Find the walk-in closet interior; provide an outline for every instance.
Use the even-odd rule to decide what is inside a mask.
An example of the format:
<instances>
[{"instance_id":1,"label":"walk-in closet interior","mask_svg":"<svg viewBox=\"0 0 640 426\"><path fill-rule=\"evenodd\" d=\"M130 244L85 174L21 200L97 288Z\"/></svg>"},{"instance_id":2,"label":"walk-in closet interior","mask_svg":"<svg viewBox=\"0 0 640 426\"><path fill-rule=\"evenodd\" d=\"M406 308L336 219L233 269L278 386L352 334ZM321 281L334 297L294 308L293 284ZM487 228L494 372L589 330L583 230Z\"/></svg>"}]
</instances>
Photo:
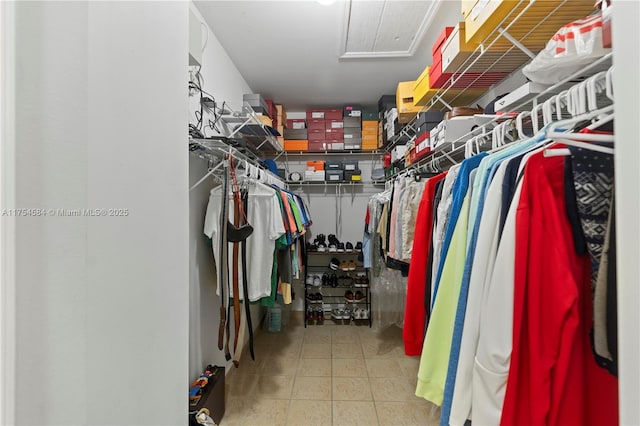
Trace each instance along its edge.
<instances>
[{"instance_id":1,"label":"walk-in closet interior","mask_svg":"<svg viewBox=\"0 0 640 426\"><path fill-rule=\"evenodd\" d=\"M640 2L621 0L389 0L217 1L10 1L0 2L1 81L0 221L0 425L473 425L640 425L639 314L640 119Z\"/></svg>"}]
</instances>

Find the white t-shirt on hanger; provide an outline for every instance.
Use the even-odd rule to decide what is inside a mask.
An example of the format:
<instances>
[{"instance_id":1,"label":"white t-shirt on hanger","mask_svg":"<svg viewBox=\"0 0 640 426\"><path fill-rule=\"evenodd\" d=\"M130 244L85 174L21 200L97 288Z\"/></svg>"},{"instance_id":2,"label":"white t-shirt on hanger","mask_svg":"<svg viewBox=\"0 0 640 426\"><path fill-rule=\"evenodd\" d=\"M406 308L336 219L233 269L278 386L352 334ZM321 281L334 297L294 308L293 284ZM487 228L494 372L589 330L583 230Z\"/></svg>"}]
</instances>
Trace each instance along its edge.
<instances>
[{"instance_id":1,"label":"white t-shirt on hanger","mask_svg":"<svg viewBox=\"0 0 640 426\"><path fill-rule=\"evenodd\" d=\"M250 301L255 301L271 295L271 275L273 264L273 252L275 248L275 241L285 233L280 204L274 189L258 182L254 182L249 187L247 218L254 230L247 240L247 272L248 292ZM211 190L210 197L205 217L204 234L211 239L215 264L219 266L219 221L221 206L221 187L219 186ZM229 219L233 224L233 199L229 200ZM232 271L232 260L232 244L229 244L229 271ZM220 287L218 282L216 292L220 296ZM239 265L239 276L242 281L241 267ZM242 293L240 299L243 300Z\"/></svg>"}]
</instances>

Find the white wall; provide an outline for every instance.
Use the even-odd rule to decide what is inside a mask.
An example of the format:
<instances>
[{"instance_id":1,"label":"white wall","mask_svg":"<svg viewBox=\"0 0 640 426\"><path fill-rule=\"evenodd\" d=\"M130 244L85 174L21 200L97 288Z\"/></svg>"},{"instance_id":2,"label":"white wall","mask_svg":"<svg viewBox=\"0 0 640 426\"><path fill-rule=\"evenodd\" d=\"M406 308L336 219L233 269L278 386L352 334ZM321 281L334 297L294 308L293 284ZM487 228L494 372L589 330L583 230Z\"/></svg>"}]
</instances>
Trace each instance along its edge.
<instances>
[{"instance_id":1,"label":"white wall","mask_svg":"<svg viewBox=\"0 0 640 426\"><path fill-rule=\"evenodd\" d=\"M16 418L16 424L115 424L122 425L181 424L186 418L188 321L187 158L186 144L187 106L184 83L187 64L187 3L177 2L18 2L17 9L16 147L15 208L128 208L127 217L25 217L16 219Z\"/></svg>"},{"instance_id":2,"label":"white wall","mask_svg":"<svg viewBox=\"0 0 640 426\"><path fill-rule=\"evenodd\" d=\"M638 285L640 249L639 251L640 231L638 220L640 213L640 173L637 165L640 160L640 148L638 143L640 107L640 87L637 72L640 66L640 30L637 24L640 19L640 3L633 1L618 1L613 3L613 15L614 75L616 154L616 195L618 312L620 425L640 425L640 370L638 362L640 358L640 333L638 329L640 318L638 307L640 303L640 289Z\"/></svg>"},{"instance_id":3,"label":"white wall","mask_svg":"<svg viewBox=\"0 0 640 426\"><path fill-rule=\"evenodd\" d=\"M192 380L198 376L207 364L225 365L229 374L233 364L225 360L224 355L217 347L217 338L219 319L220 297L215 294L216 274L211 245L203 233L204 219L210 191L216 184L213 178L210 178L189 193L189 262L190 304L189 375ZM204 51L202 55L202 63L203 89L214 96L220 106L224 101L235 110L240 110L242 106L242 95L252 91L210 28L202 24ZM189 187L207 173L207 162L192 155L189 160ZM199 96L192 96L190 100L189 121L195 125L194 111L199 110ZM254 304L251 308L254 329L258 327L262 314L260 307ZM199 20L204 23L202 16L192 2L189 6ZM239 369L245 362L251 362L250 357L241 359ZM208 129L206 134L209 136L215 133ZM230 340L233 341L233 326ZM189 75L185 74L185 85Z\"/></svg>"}]
</instances>

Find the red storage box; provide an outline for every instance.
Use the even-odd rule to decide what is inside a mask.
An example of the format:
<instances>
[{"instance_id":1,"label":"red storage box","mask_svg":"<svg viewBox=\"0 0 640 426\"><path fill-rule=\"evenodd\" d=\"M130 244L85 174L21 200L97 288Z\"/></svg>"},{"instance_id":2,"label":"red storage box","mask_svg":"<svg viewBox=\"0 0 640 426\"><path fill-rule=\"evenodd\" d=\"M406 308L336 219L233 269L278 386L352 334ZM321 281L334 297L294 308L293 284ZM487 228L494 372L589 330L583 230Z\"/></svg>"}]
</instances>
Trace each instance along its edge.
<instances>
[{"instance_id":1,"label":"red storage box","mask_svg":"<svg viewBox=\"0 0 640 426\"><path fill-rule=\"evenodd\" d=\"M309 140L308 143L308 150L311 151L324 151L330 148L325 140ZM323 163L323 168L324 166L324 161Z\"/></svg>"},{"instance_id":2,"label":"red storage box","mask_svg":"<svg viewBox=\"0 0 640 426\"><path fill-rule=\"evenodd\" d=\"M338 120L332 119L328 119L330 120L325 119L326 130L327 129L343 129L344 125L344 123L342 119Z\"/></svg>"},{"instance_id":3,"label":"red storage box","mask_svg":"<svg viewBox=\"0 0 640 426\"><path fill-rule=\"evenodd\" d=\"M344 143L344 139L343 136L335 135L333 136L327 136L326 138L326 142L329 143Z\"/></svg>"},{"instance_id":4,"label":"red storage box","mask_svg":"<svg viewBox=\"0 0 640 426\"><path fill-rule=\"evenodd\" d=\"M309 121L315 119L320 119L324 120L325 118L325 110L316 109L306 110L306 117L307 121Z\"/></svg>"},{"instance_id":5,"label":"red storage box","mask_svg":"<svg viewBox=\"0 0 640 426\"><path fill-rule=\"evenodd\" d=\"M323 117L327 120L342 120L343 116L343 110L341 109L327 109L329 110L325 110L325 117Z\"/></svg>"},{"instance_id":6,"label":"red storage box","mask_svg":"<svg viewBox=\"0 0 640 426\"><path fill-rule=\"evenodd\" d=\"M307 121L314 119L342 120L343 116L343 112L342 109L312 109L306 111L306 115Z\"/></svg>"},{"instance_id":7,"label":"red storage box","mask_svg":"<svg viewBox=\"0 0 640 426\"><path fill-rule=\"evenodd\" d=\"M323 119L307 119L307 128L311 130L311 129L318 130L325 130L325 125L326 127L325 120Z\"/></svg>"},{"instance_id":8,"label":"red storage box","mask_svg":"<svg viewBox=\"0 0 640 426\"><path fill-rule=\"evenodd\" d=\"M452 73L443 73L441 59L436 62L434 57L434 62L429 71L429 79L430 87L435 88L442 88L446 83L448 87L456 89L464 89L469 87L476 88L487 88L507 77L508 73L504 72L491 72L482 74L478 72L469 72L456 77L458 78L454 84L449 86L447 82L452 76Z\"/></svg>"},{"instance_id":9,"label":"red storage box","mask_svg":"<svg viewBox=\"0 0 640 426\"><path fill-rule=\"evenodd\" d=\"M327 128L325 131L326 137L327 135L327 140L332 139L336 137L338 137L341 139L345 138L344 137L344 129L341 128L337 129L331 129Z\"/></svg>"},{"instance_id":10,"label":"red storage box","mask_svg":"<svg viewBox=\"0 0 640 426\"><path fill-rule=\"evenodd\" d=\"M268 113L269 117L273 120L276 120L277 114L277 112L275 104L273 100L269 99L265 99L266 105L267 103Z\"/></svg>"},{"instance_id":11,"label":"red storage box","mask_svg":"<svg viewBox=\"0 0 640 426\"><path fill-rule=\"evenodd\" d=\"M303 119L287 119L286 122L286 127L289 129L302 129L306 128L306 121Z\"/></svg>"},{"instance_id":12,"label":"red storage box","mask_svg":"<svg viewBox=\"0 0 640 426\"><path fill-rule=\"evenodd\" d=\"M447 39L454 29L456 27L446 27L436 40L433 46L432 47L432 55L434 59L434 63L435 62L437 54L441 54L441 49Z\"/></svg>"},{"instance_id":13,"label":"red storage box","mask_svg":"<svg viewBox=\"0 0 640 426\"><path fill-rule=\"evenodd\" d=\"M308 135L308 140L312 140L314 141L321 140L325 140L325 129L323 128L321 129L308 129L307 133Z\"/></svg>"}]
</instances>

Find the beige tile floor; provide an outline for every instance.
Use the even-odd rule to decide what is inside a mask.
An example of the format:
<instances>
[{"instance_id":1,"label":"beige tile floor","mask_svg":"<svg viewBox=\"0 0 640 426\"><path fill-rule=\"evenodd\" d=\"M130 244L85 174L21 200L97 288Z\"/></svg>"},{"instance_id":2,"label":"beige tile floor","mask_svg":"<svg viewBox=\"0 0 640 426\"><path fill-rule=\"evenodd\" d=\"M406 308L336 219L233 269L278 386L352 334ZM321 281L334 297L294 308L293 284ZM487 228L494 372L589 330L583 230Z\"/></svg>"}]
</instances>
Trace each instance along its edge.
<instances>
[{"instance_id":1,"label":"beige tile floor","mask_svg":"<svg viewBox=\"0 0 640 426\"><path fill-rule=\"evenodd\" d=\"M253 426L282 425L308 426L319 425L438 425L438 407L414 395L419 358L404 356L401 329L393 326L382 329L372 329L367 326L335 325L331 320L322 325L311 325L305 329L301 320L295 321L292 314L292 320L281 333L257 332L255 345L256 361L252 361L248 355L243 356L240 367L228 373L226 391L226 412L220 425L249 425Z\"/></svg>"}]
</instances>

